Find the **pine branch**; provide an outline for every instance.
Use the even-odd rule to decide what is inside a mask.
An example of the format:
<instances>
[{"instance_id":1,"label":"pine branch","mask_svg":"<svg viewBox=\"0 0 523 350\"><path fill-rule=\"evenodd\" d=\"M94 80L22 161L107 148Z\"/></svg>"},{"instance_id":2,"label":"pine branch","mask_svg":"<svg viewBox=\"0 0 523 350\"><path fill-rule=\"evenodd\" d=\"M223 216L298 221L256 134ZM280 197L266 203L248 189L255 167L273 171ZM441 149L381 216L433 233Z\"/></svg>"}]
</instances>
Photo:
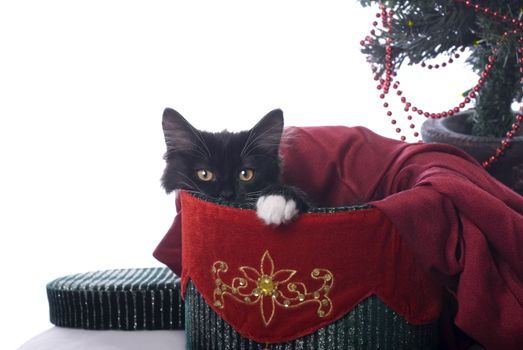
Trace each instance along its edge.
<instances>
[{"instance_id":1,"label":"pine branch","mask_svg":"<svg viewBox=\"0 0 523 350\"><path fill-rule=\"evenodd\" d=\"M509 36L501 41L504 32L510 29L509 24L505 23L465 6L464 1L446 0L429 1L425 0L409 1L392 0L382 2L395 13L392 21L393 27L392 36L393 42L392 61L393 69L397 70L404 64L417 64L444 54L449 55L462 48L469 48L471 55L467 61L475 72L482 72L494 47L498 49L498 59L492 72L476 101L477 124L474 128L476 134L501 136L508 127L512 118L511 104L514 100L521 101L523 85L519 79L518 51L519 47L518 39L523 33ZM364 47L361 51L368 56L368 60L378 68L378 75L384 72L386 33L381 30L375 30L373 43ZM474 0L475 4L495 10L514 19L523 17L523 3L519 0ZM381 2L376 0L360 0L361 6L371 6Z\"/></svg>"}]
</instances>

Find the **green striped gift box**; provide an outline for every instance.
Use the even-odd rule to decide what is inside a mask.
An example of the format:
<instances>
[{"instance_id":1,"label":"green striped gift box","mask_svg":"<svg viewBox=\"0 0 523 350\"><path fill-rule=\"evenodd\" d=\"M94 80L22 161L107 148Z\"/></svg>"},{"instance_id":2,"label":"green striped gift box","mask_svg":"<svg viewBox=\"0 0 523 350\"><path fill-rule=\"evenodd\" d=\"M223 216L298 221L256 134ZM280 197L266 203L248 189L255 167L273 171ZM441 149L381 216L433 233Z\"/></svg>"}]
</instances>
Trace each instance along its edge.
<instances>
[{"instance_id":1,"label":"green striped gift box","mask_svg":"<svg viewBox=\"0 0 523 350\"><path fill-rule=\"evenodd\" d=\"M74 274L59 278L47 284L47 291L50 313L50 321L57 326L86 329L107 330L139 330L184 329L184 308L180 293L180 279L167 268L163 267L156 268L116 269Z\"/></svg>"},{"instance_id":2,"label":"green striped gift box","mask_svg":"<svg viewBox=\"0 0 523 350\"><path fill-rule=\"evenodd\" d=\"M376 349L393 350L405 350L409 349L424 350L438 349L438 327L437 322L421 325L410 324L386 305L376 296L371 296L359 304L343 318L311 334L287 343L269 344L262 344L243 337L238 333L208 306L201 295L190 281L185 295L186 325L186 349L193 350L300 350L372 350Z\"/></svg>"}]
</instances>

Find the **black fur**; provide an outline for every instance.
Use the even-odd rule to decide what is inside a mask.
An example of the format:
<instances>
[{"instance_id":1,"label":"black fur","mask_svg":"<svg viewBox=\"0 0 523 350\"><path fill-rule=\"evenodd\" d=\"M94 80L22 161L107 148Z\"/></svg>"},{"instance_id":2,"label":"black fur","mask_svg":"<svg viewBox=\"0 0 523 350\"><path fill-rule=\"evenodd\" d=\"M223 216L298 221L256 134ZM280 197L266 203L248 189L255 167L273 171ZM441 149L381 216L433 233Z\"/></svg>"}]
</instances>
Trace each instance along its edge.
<instances>
[{"instance_id":1,"label":"black fur","mask_svg":"<svg viewBox=\"0 0 523 350\"><path fill-rule=\"evenodd\" d=\"M167 149L165 156L166 166L162 179L162 185L168 193L174 190L181 189L228 201L240 203L254 203L261 195L270 194L281 194L287 198L295 200L300 211L305 211L308 206L302 193L298 190L280 183L280 166L279 147L283 130L283 114L281 110L274 110L261 119L251 130L235 133L226 131L215 133L200 131L195 128L177 112L172 109L166 108L163 115L163 128ZM210 181L201 181L196 172L201 169L206 169L214 172L214 179ZM255 173L251 181L245 182L239 180L239 173L245 169L252 169Z\"/></svg>"}]
</instances>

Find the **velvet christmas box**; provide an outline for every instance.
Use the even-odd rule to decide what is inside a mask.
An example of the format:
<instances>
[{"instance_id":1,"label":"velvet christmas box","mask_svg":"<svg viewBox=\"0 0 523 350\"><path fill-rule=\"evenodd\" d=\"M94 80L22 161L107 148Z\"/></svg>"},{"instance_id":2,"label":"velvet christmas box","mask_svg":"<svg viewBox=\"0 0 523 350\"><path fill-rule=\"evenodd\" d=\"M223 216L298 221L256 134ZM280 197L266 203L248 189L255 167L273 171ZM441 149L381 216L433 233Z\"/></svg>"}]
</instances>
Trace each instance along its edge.
<instances>
[{"instance_id":1,"label":"velvet christmas box","mask_svg":"<svg viewBox=\"0 0 523 350\"><path fill-rule=\"evenodd\" d=\"M256 217L252 211L229 208L213 209L210 215L198 214L200 209L182 207L177 200L178 212L173 224L154 252L155 257L181 276L185 264L185 283L192 281L212 311L230 325L205 333L190 325L203 344L212 344L211 335L228 337L230 346L221 348L234 348L238 342L230 339L229 327L247 339L248 335L240 319L257 320L258 324L251 327L258 336L282 321L282 315L288 314L288 323L300 323L305 314L327 322L311 334L332 334L332 325L357 308L372 293L410 325L419 325L415 314L429 316L423 295L426 283L418 283L416 279L425 272L437 278L445 300L440 318L441 344L449 348L465 348L475 342L487 349L523 349L522 267L523 245L523 198L493 179L473 158L453 147L437 144L411 144L382 137L362 127L325 126L321 127L290 127L286 132L290 135L280 147L283 161L282 177L283 183L303 189L316 205L326 207L363 203L371 203L375 208L329 214L313 213L305 215L288 228L274 229L255 226ZM255 286L238 268L251 267L259 271L266 250L274 264L274 271L289 270L297 271L288 282L304 284L309 292L320 288L310 274L315 268L330 270L334 281L328 296L334 310L324 319L314 315L320 305L312 303L286 309L275 302L273 316L267 327L262 323L261 299L254 305L245 305L225 294L223 308L215 307L212 267L214 262L222 261L227 264L228 272L219 272L224 283L230 286L234 278L241 278ZM182 244L209 252L210 258L201 262L201 277L197 277L198 265L186 251L182 265ZM361 218L382 215L387 218L379 219L376 228L390 226L390 232L377 237L370 223L363 225ZM344 233L328 226L322 227L316 220L328 223L331 215L338 221L345 215L346 227ZM358 304L337 301L340 291L357 294ZM215 315L203 310L197 322L211 324ZM274 332L276 344L292 343L299 349L303 337L292 341L279 343L281 334ZM346 236L332 248L327 245L327 237ZM290 293L280 280L272 278L273 285L278 282L276 291ZM236 316L224 317L220 314L233 308L240 308ZM353 279L345 279L342 269L360 273ZM263 303L263 310L272 315L272 302ZM332 267L324 256L330 256L341 264ZM406 259L412 259L397 271L394 265ZM187 287L186 299L190 301L191 289ZM191 219L200 225L191 230ZM378 267L385 267L387 272L380 275ZM193 232L198 229L202 231L203 238ZM195 258L202 252L194 248ZM250 285L241 292L252 291ZM338 312L346 306L345 314ZM430 305L439 305L435 299ZM261 336L258 343L265 343Z\"/></svg>"},{"instance_id":2,"label":"velvet christmas box","mask_svg":"<svg viewBox=\"0 0 523 350\"><path fill-rule=\"evenodd\" d=\"M442 306L441 287L420 268L411 251L404 243L391 223L378 209L367 205L350 207L318 209L302 215L293 224L276 227L264 225L256 216L255 211L246 207L235 207L182 193L181 198L182 266L182 292L185 296L187 347L191 349L361 349L375 348L390 349L435 349L438 345L438 320Z\"/></svg>"},{"instance_id":3,"label":"velvet christmas box","mask_svg":"<svg viewBox=\"0 0 523 350\"><path fill-rule=\"evenodd\" d=\"M47 290L51 323L63 327L103 330L138 330L183 329L184 323L184 313L180 290L180 279L167 268L159 267L155 268L117 269L82 273L61 277L47 284Z\"/></svg>"}]
</instances>

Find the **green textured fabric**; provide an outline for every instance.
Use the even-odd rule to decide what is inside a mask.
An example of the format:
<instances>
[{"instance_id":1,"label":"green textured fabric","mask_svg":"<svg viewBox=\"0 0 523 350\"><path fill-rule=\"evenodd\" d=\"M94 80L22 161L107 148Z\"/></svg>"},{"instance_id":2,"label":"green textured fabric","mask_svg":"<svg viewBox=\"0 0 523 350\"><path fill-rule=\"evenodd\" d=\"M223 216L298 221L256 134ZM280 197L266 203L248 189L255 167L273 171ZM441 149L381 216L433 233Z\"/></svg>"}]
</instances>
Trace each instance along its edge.
<instances>
[{"instance_id":1,"label":"green textured fabric","mask_svg":"<svg viewBox=\"0 0 523 350\"><path fill-rule=\"evenodd\" d=\"M375 296L371 296L356 307L343 318L311 334L287 343L275 344L260 344L241 336L228 324L219 317L206 303L193 284L189 282L185 297L186 323L186 350L203 350L207 349L226 350L259 350L263 349L280 350L339 350L352 349L356 350L371 349L410 349L425 350L438 348L438 331L437 322L424 325L413 325L408 323L399 315L393 311Z\"/></svg>"},{"instance_id":2,"label":"green textured fabric","mask_svg":"<svg viewBox=\"0 0 523 350\"><path fill-rule=\"evenodd\" d=\"M180 290L180 279L167 268L163 267L157 268L117 269L75 274L59 278L47 284L47 291L50 313L50 321L57 326L75 328L105 330L113 329L118 330L133 330L184 329L184 313Z\"/></svg>"}]
</instances>

